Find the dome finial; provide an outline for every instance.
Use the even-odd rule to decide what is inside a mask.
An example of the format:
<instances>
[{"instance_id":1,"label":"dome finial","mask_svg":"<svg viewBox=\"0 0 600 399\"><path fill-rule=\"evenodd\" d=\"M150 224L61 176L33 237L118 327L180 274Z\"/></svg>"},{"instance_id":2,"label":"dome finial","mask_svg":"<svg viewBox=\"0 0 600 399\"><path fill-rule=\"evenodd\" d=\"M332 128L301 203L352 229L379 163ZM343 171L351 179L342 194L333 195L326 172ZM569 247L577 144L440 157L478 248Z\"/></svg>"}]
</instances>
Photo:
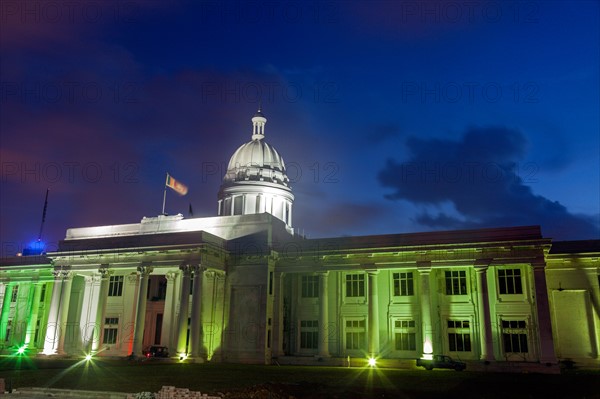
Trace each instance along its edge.
<instances>
[{"instance_id":1,"label":"dome finial","mask_svg":"<svg viewBox=\"0 0 600 399\"><path fill-rule=\"evenodd\" d=\"M259 108L252 119L253 126L253 130L252 139L255 140L260 140L264 138L264 127L266 123L267 119L262 112L262 105L263 104L259 103Z\"/></svg>"}]
</instances>

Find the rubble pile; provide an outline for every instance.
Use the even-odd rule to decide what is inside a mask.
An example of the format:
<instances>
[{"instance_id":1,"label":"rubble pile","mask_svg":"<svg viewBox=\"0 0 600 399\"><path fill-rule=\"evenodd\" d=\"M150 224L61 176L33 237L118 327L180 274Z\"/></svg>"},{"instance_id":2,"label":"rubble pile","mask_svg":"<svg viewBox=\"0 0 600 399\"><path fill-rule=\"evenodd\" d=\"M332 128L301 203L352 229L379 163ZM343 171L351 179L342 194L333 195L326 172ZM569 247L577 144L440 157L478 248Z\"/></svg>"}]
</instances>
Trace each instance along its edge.
<instances>
[{"instance_id":1,"label":"rubble pile","mask_svg":"<svg viewBox=\"0 0 600 399\"><path fill-rule=\"evenodd\" d=\"M213 396L196 391L191 391L186 388L177 388L173 386L163 386L160 391L156 393L144 392L133 394L128 394L127 399L223 399L219 396Z\"/></svg>"}]
</instances>

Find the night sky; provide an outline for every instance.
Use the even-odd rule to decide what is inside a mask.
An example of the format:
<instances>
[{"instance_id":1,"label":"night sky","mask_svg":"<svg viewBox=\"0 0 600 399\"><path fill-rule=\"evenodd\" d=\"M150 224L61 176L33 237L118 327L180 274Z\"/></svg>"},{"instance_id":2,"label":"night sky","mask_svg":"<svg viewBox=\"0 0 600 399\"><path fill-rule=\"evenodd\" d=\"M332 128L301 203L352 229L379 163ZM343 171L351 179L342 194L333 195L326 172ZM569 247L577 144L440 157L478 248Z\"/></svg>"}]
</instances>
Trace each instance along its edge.
<instances>
[{"instance_id":1,"label":"night sky","mask_svg":"<svg viewBox=\"0 0 600 399\"><path fill-rule=\"evenodd\" d=\"M238 147L252 138L251 118L261 104L267 119L264 138L284 156L295 197L293 225L309 237L401 233L472 228L540 225L544 236L558 240L600 238L600 64L599 4L595 1L426 1L250 1L34 1L3 0L0 4L0 86L1 226L2 255L13 254L38 237L46 189L51 189L42 237L52 251L69 227L134 223L161 212L166 172L190 187L187 196L168 191L166 212L196 217L217 215L217 192L229 158Z\"/></svg>"}]
</instances>

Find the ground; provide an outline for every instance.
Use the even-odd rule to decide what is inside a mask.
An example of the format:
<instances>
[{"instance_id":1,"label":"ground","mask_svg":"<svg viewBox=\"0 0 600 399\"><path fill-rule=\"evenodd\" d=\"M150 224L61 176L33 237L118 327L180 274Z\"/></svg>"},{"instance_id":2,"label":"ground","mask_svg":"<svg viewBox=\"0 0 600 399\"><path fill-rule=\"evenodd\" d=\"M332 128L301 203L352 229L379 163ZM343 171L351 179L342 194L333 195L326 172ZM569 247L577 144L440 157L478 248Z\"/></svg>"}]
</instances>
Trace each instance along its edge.
<instances>
[{"instance_id":1,"label":"ground","mask_svg":"<svg viewBox=\"0 0 600 399\"><path fill-rule=\"evenodd\" d=\"M547 398L600 399L600 370L566 370L560 375L525 373L456 372L451 370L401 370L397 369L295 366L270 366L208 363L201 364L170 362L157 359L145 361L109 360L50 360L14 356L0 358L0 377L10 382L13 388L30 387L42 387L124 392L158 391L163 386L174 386L216 395L230 399L246 398L271 399L312 398L316 399L333 398L453 398L506 398L509 393L511 398Z\"/></svg>"}]
</instances>

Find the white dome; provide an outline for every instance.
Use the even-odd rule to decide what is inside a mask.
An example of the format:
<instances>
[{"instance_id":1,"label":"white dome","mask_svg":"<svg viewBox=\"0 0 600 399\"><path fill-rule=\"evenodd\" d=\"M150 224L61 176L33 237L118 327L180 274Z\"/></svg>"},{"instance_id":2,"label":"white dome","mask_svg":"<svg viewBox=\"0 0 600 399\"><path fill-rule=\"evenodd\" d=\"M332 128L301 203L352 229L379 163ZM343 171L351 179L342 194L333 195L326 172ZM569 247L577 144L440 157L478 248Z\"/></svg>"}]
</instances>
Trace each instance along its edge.
<instances>
[{"instance_id":1,"label":"white dome","mask_svg":"<svg viewBox=\"0 0 600 399\"><path fill-rule=\"evenodd\" d=\"M239 147L235 152L231 158L228 165L227 172L223 179L223 183L227 183L243 181L262 181L280 184L289 187L289 180L286 174L285 164L283 159L274 147L267 143L262 139L253 139L253 140Z\"/></svg>"},{"instance_id":2,"label":"white dome","mask_svg":"<svg viewBox=\"0 0 600 399\"><path fill-rule=\"evenodd\" d=\"M264 129L267 119L259 109L252 119L253 129L252 140L237 149L230 159L226 173L223 179L223 184L250 181L258 181L278 184L289 188L289 180L286 174L285 164L283 159L274 147L264 141Z\"/></svg>"},{"instance_id":3,"label":"white dome","mask_svg":"<svg viewBox=\"0 0 600 399\"><path fill-rule=\"evenodd\" d=\"M252 119L253 127L251 141L240 146L231 157L218 196L218 215L222 216L254 214L259 213L269 213L284 221L291 232L292 208L294 197L290 188L284 161L276 149L264 141L264 129L267 119L259 109Z\"/></svg>"}]
</instances>

